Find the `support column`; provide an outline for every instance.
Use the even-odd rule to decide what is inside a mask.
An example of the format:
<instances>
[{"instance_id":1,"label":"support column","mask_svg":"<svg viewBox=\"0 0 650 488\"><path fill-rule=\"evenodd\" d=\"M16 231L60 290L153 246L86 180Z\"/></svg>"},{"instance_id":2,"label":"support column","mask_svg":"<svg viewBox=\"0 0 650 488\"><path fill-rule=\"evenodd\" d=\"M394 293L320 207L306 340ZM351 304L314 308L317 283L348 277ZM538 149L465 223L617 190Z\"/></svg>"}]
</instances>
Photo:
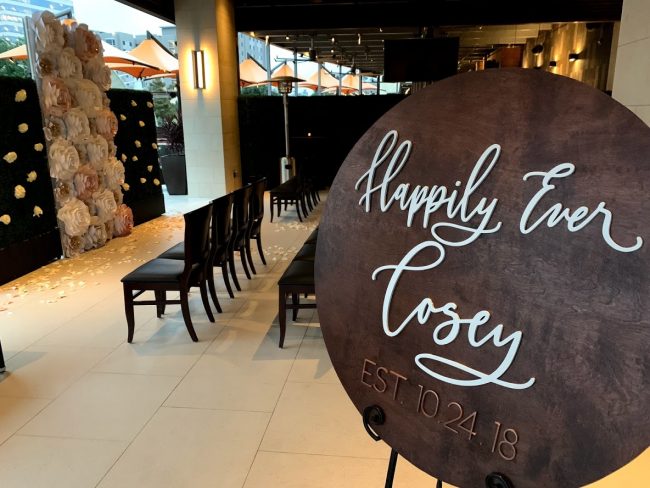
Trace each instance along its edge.
<instances>
[{"instance_id":1,"label":"support column","mask_svg":"<svg viewBox=\"0 0 650 488\"><path fill-rule=\"evenodd\" d=\"M615 59L615 68L613 88L613 98L626 106L650 126L650 91L647 86L650 78L650 58L647 54L650 50L650 3L646 0L624 0L623 5L622 17L618 39L618 47Z\"/></svg>"},{"instance_id":2,"label":"support column","mask_svg":"<svg viewBox=\"0 0 650 488\"><path fill-rule=\"evenodd\" d=\"M237 36L234 24L234 10L232 0L175 0L175 5L180 75L180 93L182 104L188 186L188 196L214 198L241 186L241 171L237 101L238 91ZM192 50L203 50L205 54L206 87L201 90L194 88L194 77L192 59Z\"/></svg>"}]
</instances>

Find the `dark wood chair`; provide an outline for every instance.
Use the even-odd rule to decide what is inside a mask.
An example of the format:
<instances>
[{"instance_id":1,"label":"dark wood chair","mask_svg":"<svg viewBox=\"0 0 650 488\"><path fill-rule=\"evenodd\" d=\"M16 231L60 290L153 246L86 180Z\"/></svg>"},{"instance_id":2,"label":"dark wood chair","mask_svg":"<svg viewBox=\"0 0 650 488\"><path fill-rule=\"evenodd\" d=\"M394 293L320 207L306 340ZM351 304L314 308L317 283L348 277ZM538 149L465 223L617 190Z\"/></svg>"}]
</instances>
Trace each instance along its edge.
<instances>
[{"instance_id":1,"label":"dark wood chair","mask_svg":"<svg viewBox=\"0 0 650 488\"><path fill-rule=\"evenodd\" d=\"M255 239L262 264L267 265L265 258L261 241L262 223L264 216L264 194L266 187L266 178L261 178L253 183L253 190L251 198L249 225L249 229L247 238L249 242L246 247L247 256L251 271L255 274L257 273L253 261L251 251L250 241Z\"/></svg>"},{"instance_id":2,"label":"dark wood chair","mask_svg":"<svg viewBox=\"0 0 650 488\"><path fill-rule=\"evenodd\" d=\"M315 294L314 275L314 260L293 260L284 273L278 282L279 296L279 305L278 314L280 329L280 333L279 348L283 347L286 331L286 309L293 309L292 320L297 320L298 309L312 308L316 308L316 304L312 303L306 304L300 302L298 297L302 294ZM292 298L291 302L287 303L287 299L290 294Z\"/></svg>"},{"instance_id":3,"label":"dark wood chair","mask_svg":"<svg viewBox=\"0 0 650 488\"><path fill-rule=\"evenodd\" d=\"M249 230L250 206L250 202L253 186L249 184L233 192L233 218L232 216L233 227L232 236L230 240L229 253L229 265L233 281L238 291L242 291L237 277L234 256L234 252L238 250L245 274L248 279L252 279L247 263L246 250L247 245L250 246L250 242L247 238Z\"/></svg>"},{"instance_id":4,"label":"dark wood chair","mask_svg":"<svg viewBox=\"0 0 650 488\"><path fill-rule=\"evenodd\" d=\"M1 342L0 345L0 373L4 373L5 371L5 364L3 352Z\"/></svg>"},{"instance_id":5,"label":"dark wood chair","mask_svg":"<svg viewBox=\"0 0 650 488\"><path fill-rule=\"evenodd\" d=\"M270 197L270 221L273 222L274 212L274 208L276 208L278 217L281 215L282 205L284 204L286 210L288 205L295 205L298 218L302 223L304 215L305 218L308 212L302 184L298 177L294 177L269 191Z\"/></svg>"},{"instance_id":6,"label":"dark wood chair","mask_svg":"<svg viewBox=\"0 0 650 488\"><path fill-rule=\"evenodd\" d=\"M128 328L128 343L132 342L135 328L134 305L156 305L158 318L164 315L166 304L180 304L186 327L193 341L197 342L198 338L193 327L189 310L188 295L191 286L199 286L204 307L210 321L214 322L208 299L206 283L207 266L210 253L210 226L212 210L211 204L185 214L184 257L182 261L177 259L157 258L144 264L122 278L126 316ZM155 300L146 300L134 301L138 296L149 290L155 291ZM180 291L180 300L166 300L166 291Z\"/></svg>"},{"instance_id":7,"label":"dark wood chair","mask_svg":"<svg viewBox=\"0 0 650 488\"><path fill-rule=\"evenodd\" d=\"M213 228L213 232L216 231L216 237L213 233L213 242L216 242L212 264L213 267L220 267L225 285L230 297L234 299L234 294L230 282L228 269L229 259L229 246L231 241L233 229L232 223L233 203L233 194L230 193L215 200L213 210L216 217L213 222L216 220L216 224ZM214 287L214 281L209 280L213 274L208 277L211 293Z\"/></svg>"}]
</instances>

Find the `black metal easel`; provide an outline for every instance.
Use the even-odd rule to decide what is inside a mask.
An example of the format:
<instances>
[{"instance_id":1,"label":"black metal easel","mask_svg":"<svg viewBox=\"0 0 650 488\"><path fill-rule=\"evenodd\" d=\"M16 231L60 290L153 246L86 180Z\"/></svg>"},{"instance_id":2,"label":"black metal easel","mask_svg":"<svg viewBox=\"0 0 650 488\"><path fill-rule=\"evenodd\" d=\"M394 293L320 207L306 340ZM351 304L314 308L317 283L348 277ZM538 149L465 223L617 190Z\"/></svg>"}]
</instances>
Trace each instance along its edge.
<instances>
[{"instance_id":1,"label":"black metal easel","mask_svg":"<svg viewBox=\"0 0 650 488\"><path fill-rule=\"evenodd\" d=\"M386 420L385 414L382 408L377 405L372 405L364 409L362 417L365 430L373 440L377 441L381 440L381 436L373 429L373 426L379 426L384 424ZM505 475L498 473L492 473L487 476L485 481L487 488L515 488L510 481ZM398 452L392 447L388 467L385 485L385 488L393 488L393 484L396 468L398 456ZM436 479L436 488L442 488L442 480Z\"/></svg>"}]
</instances>

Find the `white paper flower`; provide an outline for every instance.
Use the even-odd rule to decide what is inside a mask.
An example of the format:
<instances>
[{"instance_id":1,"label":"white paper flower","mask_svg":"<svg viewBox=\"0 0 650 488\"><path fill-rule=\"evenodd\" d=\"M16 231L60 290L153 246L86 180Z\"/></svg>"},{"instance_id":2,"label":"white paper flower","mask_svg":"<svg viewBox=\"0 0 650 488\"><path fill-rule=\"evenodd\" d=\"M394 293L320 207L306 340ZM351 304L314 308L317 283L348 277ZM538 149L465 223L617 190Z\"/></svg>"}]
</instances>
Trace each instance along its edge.
<instances>
[{"instance_id":1,"label":"white paper flower","mask_svg":"<svg viewBox=\"0 0 650 488\"><path fill-rule=\"evenodd\" d=\"M93 81L85 79L66 79L66 84L73 95L79 107L81 107L86 113L88 117L96 117L103 109L102 95L99 88Z\"/></svg>"},{"instance_id":2,"label":"white paper flower","mask_svg":"<svg viewBox=\"0 0 650 488\"><path fill-rule=\"evenodd\" d=\"M25 188L21 185L16 185L14 189L14 195L16 199L20 199L25 198L26 194L26 192Z\"/></svg>"},{"instance_id":3,"label":"white paper flower","mask_svg":"<svg viewBox=\"0 0 650 488\"><path fill-rule=\"evenodd\" d=\"M134 143L134 145L137 147L135 148L140 148L141 146L141 142L139 140L135 140Z\"/></svg>"},{"instance_id":4,"label":"white paper flower","mask_svg":"<svg viewBox=\"0 0 650 488\"><path fill-rule=\"evenodd\" d=\"M3 158L6 162L11 164L17 160L17 154L14 152L10 152L6 154L5 155Z\"/></svg>"},{"instance_id":5,"label":"white paper flower","mask_svg":"<svg viewBox=\"0 0 650 488\"><path fill-rule=\"evenodd\" d=\"M97 192L92 195L92 202L95 206L97 215L102 223L106 222L113 219L117 208L117 204L113 194L109 189L105 189L105 190Z\"/></svg>"},{"instance_id":6,"label":"white paper flower","mask_svg":"<svg viewBox=\"0 0 650 488\"><path fill-rule=\"evenodd\" d=\"M74 107L64 114L64 119L67 131L67 137L68 139L76 142L81 141L90 136L90 130L88 118L84 110L78 107Z\"/></svg>"},{"instance_id":7,"label":"white paper flower","mask_svg":"<svg viewBox=\"0 0 650 488\"><path fill-rule=\"evenodd\" d=\"M0 222L1 222L5 225L9 225L11 222L11 217L7 214L2 214L4 215L0 216Z\"/></svg>"},{"instance_id":8,"label":"white paper flower","mask_svg":"<svg viewBox=\"0 0 650 488\"><path fill-rule=\"evenodd\" d=\"M35 32L36 49L37 53L54 53L58 55L62 50L64 43L64 32L63 27L56 17L50 11L43 11L41 12L36 12L32 15L34 24Z\"/></svg>"},{"instance_id":9,"label":"white paper flower","mask_svg":"<svg viewBox=\"0 0 650 488\"><path fill-rule=\"evenodd\" d=\"M160 180L156 178L153 181L153 182L155 186L159 186L160 184Z\"/></svg>"},{"instance_id":10,"label":"white paper flower","mask_svg":"<svg viewBox=\"0 0 650 488\"><path fill-rule=\"evenodd\" d=\"M27 182L31 183L35 181L37 179L37 175L36 171L31 171L31 172L27 174Z\"/></svg>"},{"instance_id":11,"label":"white paper flower","mask_svg":"<svg viewBox=\"0 0 650 488\"><path fill-rule=\"evenodd\" d=\"M112 189L117 189L124 183L125 177L125 170L124 166L120 161L115 158L110 158L104 167L104 171L105 181L106 186Z\"/></svg>"},{"instance_id":12,"label":"white paper flower","mask_svg":"<svg viewBox=\"0 0 650 488\"><path fill-rule=\"evenodd\" d=\"M102 247L107 242L108 238L106 227L104 224L101 223L97 225L91 225L88 230L84 237L84 246L85 250Z\"/></svg>"},{"instance_id":13,"label":"white paper flower","mask_svg":"<svg viewBox=\"0 0 650 488\"><path fill-rule=\"evenodd\" d=\"M83 78L82 64L80 59L77 57L73 48L69 47L63 49L58 58L58 66L59 76L62 78L74 78L79 79Z\"/></svg>"},{"instance_id":14,"label":"white paper flower","mask_svg":"<svg viewBox=\"0 0 650 488\"><path fill-rule=\"evenodd\" d=\"M145 179L147 178L140 178L140 182L143 184L145 184L147 180Z\"/></svg>"},{"instance_id":15,"label":"white paper flower","mask_svg":"<svg viewBox=\"0 0 650 488\"><path fill-rule=\"evenodd\" d=\"M51 115L47 120L44 129L45 138L50 142L57 138L67 138L67 133L65 123L62 118Z\"/></svg>"},{"instance_id":16,"label":"white paper flower","mask_svg":"<svg viewBox=\"0 0 650 488\"><path fill-rule=\"evenodd\" d=\"M88 138L85 143L88 161L94 169L98 171L101 170L105 162L109 157L108 144L105 138L99 135L95 135Z\"/></svg>"},{"instance_id":17,"label":"white paper flower","mask_svg":"<svg viewBox=\"0 0 650 488\"><path fill-rule=\"evenodd\" d=\"M42 143L36 143L34 146L35 151L39 152L43 151L44 147Z\"/></svg>"},{"instance_id":18,"label":"white paper flower","mask_svg":"<svg viewBox=\"0 0 650 488\"><path fill-rule=\"evenodd\" d=\"M55 178L63 180L69 180L73 177L80 165L79 156L75 148L72 143L64 139L58 138L52 144L49 149L50 175Z\"/></svg>"},{"instance_id":19,"label":"white paper flower","mask_svg":"<svg viewBox=\"0 0 650 488\"><path fill-rule=\"evenodd\" d=\"M64 233L61 240L62 242L62 246L65 257L73 257L83 253L84 249L84 241L83 237L79 236L70 236Z\"/></svg>"},{"instance_id":20,"label":"white paper flower","mask_svg":"<svg viewBox=\"0 0 650 488\"><path fill-rule=\"evenodd\" d=\"M26 100L27 98L27 94L26 90L22 89L18 91L17 91L15 95L15 102L22 102Z\"/></svg>"},{"instance_id":21,"label":"white paper flower","mask_svg":"<svg viewBox=\"0 0 650 488\"><path fill-rule=\"evenodd\" d=\"M71 86L77 86L70 82L78 80L69 80L69 83L62 79L51 76L44 76L42 80L42 103L45 109L45 115L51 114L60 116L69 109L72 103L72 99Z\"/></svg>"},{"instance_id":22,"label":"white paper flower","mask_svg":"<svg viewBox=\"0 0 650 488\"><path fill-rule=\"evenodd\" d=\"M105 65L104 60L102 56L95 56L84 64L83 69L85 77L95 82L102 90L106 91L110 89L111 85L111 69Z\"/></svg>"},{"instance_id":23,"label":"white paper flower","mask_svg":"<svg viewBox=\"0 0 650 488\"><path fill-rule=\"evenodd\" d=\"M38 206L34 206L33 211L33 215L34 217L38 217L40 218L43 214L43 210Z\"/></svg>"},{"instance_id":24,"label":"white paper flower","mask_svg":"<svg viewBox=\"0 0 650 488\"><path fill-rule=\"evenodd\" d=\"M95 129L98 134L108 139L114 138L117 132L118 128L118 124L117 119L114 113L109 109L103 109L97 113L95 119Z\"/></svg>"},{"instance_id":25,"label":"white paper flower","mask_svg":"<svg viewBox=\"0 0 650 488\"><path fill-rule=\"evenodd\" d=\"M63 223L63 231L69 236L81 236L86 233L91 222L91 218L88 207L79 199L73 198L57 211L57 218Z\"/></svg>"},{"instance_id":26,"label":"white paper flower","mask_svg":"<svg viewBox=\"0 0 650 488\"><path fill-rule=\"evenodd\" d=\"M154 104L152 102L148 101L147 100L146 104L148 108L153 108L154 106Z\"/></svg>"}]
</instances>

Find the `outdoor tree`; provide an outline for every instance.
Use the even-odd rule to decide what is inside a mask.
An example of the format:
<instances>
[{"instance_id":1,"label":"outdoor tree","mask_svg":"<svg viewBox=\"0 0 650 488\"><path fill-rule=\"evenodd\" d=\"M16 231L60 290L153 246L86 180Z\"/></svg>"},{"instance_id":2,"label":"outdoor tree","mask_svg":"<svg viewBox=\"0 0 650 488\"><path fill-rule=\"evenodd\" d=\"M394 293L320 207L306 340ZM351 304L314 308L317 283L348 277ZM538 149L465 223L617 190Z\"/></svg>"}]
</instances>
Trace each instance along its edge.
<instances>
[{"instance_id":1,"label":"outdoor tree","mask_svg":"<svg viewBox=\"0 0 650 488\"><path fill-rule=\"evenodd\" d=\"M154 111L157 126L161 126L165 120L177 118L178 116L178 112L177 105L171 103L171 97L167 91L167 87L162 79L153 79L148 86L148 90L153 94Z\"/></svg>"},{"instance_id":2,"label":"outdoor tree","mask_svg":"<svg viewBox=\"0 0 650 488\"><path fill-rule=\"evenodd\" d=\"M26 61L20 61L2 60L0 63L0 76L4 76L22 78L29 78L30 74L28 66ZM14 43L0 38L0 53L10 50L22 44L20 43Z\"/></svg>"}]
</instances>

